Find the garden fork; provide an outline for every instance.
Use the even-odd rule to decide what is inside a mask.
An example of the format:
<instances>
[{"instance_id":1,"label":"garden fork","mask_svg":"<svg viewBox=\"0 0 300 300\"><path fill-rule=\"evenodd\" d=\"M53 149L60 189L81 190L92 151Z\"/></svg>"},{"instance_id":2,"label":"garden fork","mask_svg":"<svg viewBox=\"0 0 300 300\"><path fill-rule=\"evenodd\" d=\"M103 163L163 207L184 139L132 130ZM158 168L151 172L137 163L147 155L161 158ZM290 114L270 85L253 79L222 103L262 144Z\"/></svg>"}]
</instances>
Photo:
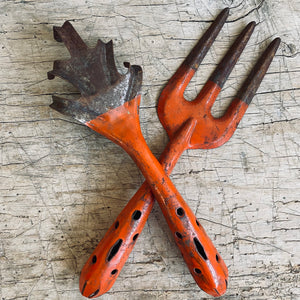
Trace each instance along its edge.
<instances>
[{"instance_id":1,"label":"garden fork","mask_svg":"<svg viewBox=\"0 0 300 300\"><path fill-rule=\"evenodd\" d=\"M266 72L280 43L280 39L275 39L269 46L258 61L223 117L216 119L211 115L211 107L243 50L255 26L254 22L249 23L232 46L213 73L195 100L191 102L186 101L183 96L184 91L225 21L229 9L225 9L217 18L184 61L162 92L158 102L158 114L161 122L168 133L170 141L160 158L161 163L166 173L170 174L178 159L185 149L210 149L220 146L229 140L243 116ZM86 282L93 283L95 291L99 289L98 296L109 290L115 281L134 246L136 239L141 232L152 209L154 202L154 197L148 184L145 182L122 211L93 252L81 272L81 286ZM195 242L197 249L209 266L212 260L220 264L219 275L223 270L224 274L219 278L216 272L216 283L210 286L207 278L213 275L213 272L206 272L206 269L194 268L191 272L193 276L201 277L203 281L202 287L207 283L205 291L214 296L220 296L226 291L227 281L227 267L220 262L219 255L214 252L210 253L208 247L202 245ZM186 243L187 232L183 231L179 232L171 229L178 243ZM107 254L111 252L117 240L123 240L122 245L110 260L106 260ZM130 217L141 211L141 217L137 220ZM196 224L200 226L196 219Z\"/></svg>"}]
</instances>

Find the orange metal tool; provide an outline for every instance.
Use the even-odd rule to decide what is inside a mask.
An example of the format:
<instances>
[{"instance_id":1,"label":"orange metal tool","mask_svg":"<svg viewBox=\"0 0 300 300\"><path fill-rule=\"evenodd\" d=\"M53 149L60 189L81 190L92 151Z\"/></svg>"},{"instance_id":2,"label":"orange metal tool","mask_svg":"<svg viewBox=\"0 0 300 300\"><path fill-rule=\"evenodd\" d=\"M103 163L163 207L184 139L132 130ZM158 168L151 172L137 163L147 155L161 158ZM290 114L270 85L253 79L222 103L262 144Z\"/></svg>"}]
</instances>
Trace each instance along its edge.
<instances>
[{"instance_id":1,"label":"orange metal tool","mask_svg":"<svg viewBox=\"0 0 300 300\"><path fill-rule=\"evenodd\" d=\"M56 76L66 79L79 89L81 97L75 100L71 100L53 97L52 108L64 114L71 116L97 132L105 136L123 148L133 159L137 163L161 207L168 224L172 231L176 242L194 278L199 286L208 293L215 296L221 295L226 290L227 269L222 258L188 206L180 195L160 164L150 151L142 135L139 124L138 111L140 99L140 88L142 77L142 69L138 66L125 65L130 70L124 75L119 74L114 63L112 47L112 43L104 44L99 40L95 48L89 49L68 21L61 27L54 27L54 36L57 41L64 42L71 55L71 59L64 61L55 61L53 70L48 73L48 78L52 79ZM82 271L80 279L80 290L83 295L92 298L102 294L105 290L93 276L93 271L97 268L98 256L93 256L90 262L91 267L88 272ZM123 243L123 239L119 238L105 255L106 262L112 260L115 255L119 253ZM130 216L133 221L138 221L142 216L142 211L137 210ZM109 275L111 279L117 275L119 269L112 269ZM180 127L187 123L194 123L186 126L195 127L194 121L184 120ZM222 16L222 22L226 22L227 10ZM132 244L137 240L133 238Z\"/></svg>"},{"instance_id":2,"label":"orange metal tool","mask_svg":"<svg viewBox=\"0 0 300 300\"><path fill-rule=\"evenodd\" d=\"M213 118L210 111L212 106L222 87L243 50L255 26L254 22L250 23L242 32L218 66L195 100L191 102L186 101L183 96L184 91L225 21L228 12L226 8L217 18L197 44L161 93L158 104L158 114L161 122L169 134L170 141L160 158L161 163L166 173L170 174L178 159L185 149L210 149L220 146L229 140L237 127L261 82L271 62L281 40L276 38L269 46L258 61L224 116L218 119ZM148 184L145 182L122 211L93 252L81 272L81 285L87 282L99 290L96 296L100 296L111 288L134 246L136 240L143 228L154 204L154 197ZM213 266L213 272L209 271L205 268L195 268L192 273L194 277L202 278L203 283L201 287L205 286L205 291L214 296L220 296L226 291L227 281L227 269L215 251L194 241L198 251L206 262L206 267ZM175 237L179 243L189 242L184 231L175 231ZM118 244L121 239L123 244ZM196 219L196 224L200 225Z\"/></svg>"}]
</instances>

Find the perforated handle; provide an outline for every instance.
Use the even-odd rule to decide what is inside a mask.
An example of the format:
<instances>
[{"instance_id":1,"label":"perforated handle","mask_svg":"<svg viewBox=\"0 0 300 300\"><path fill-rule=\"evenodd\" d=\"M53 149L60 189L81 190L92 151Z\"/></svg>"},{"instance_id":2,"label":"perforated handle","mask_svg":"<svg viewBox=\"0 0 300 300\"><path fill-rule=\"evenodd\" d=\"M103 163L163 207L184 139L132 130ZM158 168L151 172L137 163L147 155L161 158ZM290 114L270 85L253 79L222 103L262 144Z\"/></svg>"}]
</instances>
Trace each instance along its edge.
<instances>
[{"instance_id":1,"label":"perforated handle","mask_svg":"<svg viewBox=\"0 0 300 300\"><path fill-rule=\"evenodd\" d=\"M219 296L225 292L226 288L226 282L228 274L226 266L210 240L192 212L175 188L168 177L163 174L160 184L152 185L167 222L174 235L175 240L190 270L198 285L208 293L215 296ZM138 236L142 230L153 206L154 200L148 185L145 182L126 206L92 254L82 270L80 280L81 291L83 295L91 297L96 297L108 291L115 281L120 271L127 259L133 247ZM168 145L161 157L162 164L167 174L171 172L182 152L188 147L188 143L192 134L196 121L189 120L176 135Z\"/></svg>"},{"instance_id":2,"label":"perforated handle","mask_svg":"<svg viewBox=\"0 0 300 300\"><path fill-rule=\"evenodd\" d=\"M175 241L189 269L191 274L198 285L202 290L211 295L217 297L225 293L227 287L228 273L226 265L210 239L190 208L178 192L168 177L160 173L161 178L160 185L156 179L155 185L151 185L152 191L158 202L175 239ZM148 182L151 180L147 178Z\"/></svg>"},{"instance_id":3,"label":"perforated handle","mask_svg":"<svg viewBox=\"0 0 300 300\"><path fill-rule=\"evenodd\" d=\"M170 179L166 174L159 163L152 154L141 134L137 139L132 141L132 148L126 149L138 165L150 186L153 193L160 206L168 225L172 232L176 243L194 279L200 288L210 295L218 297L225 293L227 284L228 273L226 265L210 239L199 222ZM138 151L138 149L143 149L143 151Z\"/></svg>"},{"instance_id":4,"label":"perforated handle","mask_svg":"<svg viewBox=\"0 0 300 300\"><path fill-rule=\"evenodd\" d=\"M91 295L95 297L99 296L105 293L111 288L118 276L134 246L137 239L143 228L152 209L154 202L154 198L146 181L131 199L116 219L103 238L97 246L82 269L80 277L80 286L81 292L84 296L92 298Z\"/></svg>"},{"instance_id":5,"label":"perforated handle","mask_svg":"<svg viewBox=\"0 0 300 300\"><path fill-rule=\"evenodd\" d=\"M148 184L145 181L118 216L103 238L97 246L82 269L80 279L80 288L83 295L88 297L92 295L95 297L102 295L111 288L128 258L132 250L139 235L143 229L154 204L154 197ZM182 128L174 138L169 142L161 156L160 161L165 171L170 174L176 163L186 147L195 126L195 122L189 121Z\"/></svg>"},{"instance_id":6,"label":"perforated handle","mask_svg":"<svg viewBox=\"0 0 300 300\"><path fill-rule=\"evenodd\" d=\"M154 156L146 143L141 131L139 122L138 111L140 96L137 97L116 108L105 113L86 123L85 124L97 132L107 137L120 146L130 155L142 172L159 204L170 228L173 233L176 242L188 266L190 271L198 285L202 289L207 293L214 296L220 296L226 291L227 269L224 262L194 215L169 178L164 171L162 166ZM86 280L79 283L83 294L91 297L102 292L101 283L90 276L97 267L96 262L91 269L91 273L85 274ZM114 255L120 251L123 241L119 238L112 248L108 260ZM98 284L97 290L93 292L91 288L95 287Z\"/></svg>"}]
</instances>

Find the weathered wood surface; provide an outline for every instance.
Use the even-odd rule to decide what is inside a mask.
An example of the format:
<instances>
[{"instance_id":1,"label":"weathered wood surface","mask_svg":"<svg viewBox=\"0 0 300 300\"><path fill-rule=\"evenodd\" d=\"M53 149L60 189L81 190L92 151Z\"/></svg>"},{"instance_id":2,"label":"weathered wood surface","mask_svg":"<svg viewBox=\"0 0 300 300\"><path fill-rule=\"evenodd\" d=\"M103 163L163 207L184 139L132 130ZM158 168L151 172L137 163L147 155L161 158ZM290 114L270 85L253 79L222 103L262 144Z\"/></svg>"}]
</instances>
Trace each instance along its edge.
<instances>
[{"instance_id":1,"label":"weathered wood surface","mask_svg":"<svg viewBox=\"0 0 300 300\"><path fill-rule=\"evenodd\" d=\"M300 35L300 4L298 0L196 1L160 1L156 0L88 1L23 1L3 0L0 4L1 27L0 32L0 130L1 167L0 180L0 299L83 299L78 290L79 273L85 261L118 214L144 180L134 164L120 148L82 126L50 109L51 94L69 94L76 91L62 80L47 81L46 72L51 69L53 60L68 57L66 49L52 38L52 25L60 26L69 19L91 47L100 38L106 41L113 39L119 68L124 60L140 65L144 68L143 94L140 118L144 135L153 152L157 155L164 149L167 139L156 115L156 100L163 86L219 11L226 6L232 7L231 16L188 89L187 96L192 99L241 29L250 21L255 20L259 25L214 107L215 114L220 115L257 58L269 42L276 36L282 37L281 46L252 104L232 139L226 145L214 150L193 150L185 152L173 173L172 180L204 225L229 267L230 277L228 292L222 299L300 299L299 232L299 209L300 183L299 179L300 117L299 103L300 95ZM210 298L197 288L176 248L159 208L156 206L129 259L112 289L101 299L206 299Z\"/></svg>"}]
</instances>

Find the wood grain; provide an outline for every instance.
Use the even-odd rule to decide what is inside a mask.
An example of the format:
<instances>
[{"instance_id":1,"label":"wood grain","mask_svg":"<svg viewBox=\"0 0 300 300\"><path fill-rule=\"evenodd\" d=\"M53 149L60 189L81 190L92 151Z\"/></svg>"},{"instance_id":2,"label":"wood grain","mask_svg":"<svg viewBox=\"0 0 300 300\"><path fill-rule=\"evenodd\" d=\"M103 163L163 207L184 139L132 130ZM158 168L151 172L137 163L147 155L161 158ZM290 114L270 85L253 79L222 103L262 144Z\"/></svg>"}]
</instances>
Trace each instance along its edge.
<instances>
[{"instance_id":1,"label":"wood grain","mask_svg":"<svg viewBox=\"0 0 300 300\"><path fill-rule=\"evenodd\" d=\"M143 94L140 115L142 130L152 151L158 156L166 144L167 138L156 116L156 100L161 89L220 10L227 6L232 7L229 19L186 91L186 96L192 100L237 35L247 23L254 20L258 25L247 47L214 106L214 115L221 115L259 55L273 38L279 36L282 40L280 48L256 96L235 134L227 144L215 150L188 150L182 157L171 176L172 180L203 224L229 267L230 279L228 291L221 299L300 299L299 230L300 165L299 160L300 136L300 83L299 79L300 71L300 5L298 0L257 0L239 1L177 0L65 1L7 1L0 1L0 131L0 300L25 299L83 299L78 290L79 273L85 261L118 214L142 182L143 178L132 161L120 148L81 125L49 108L52 93L68 95L76 92L73 87L58 79L47 81L46 76L54 60L69 57L66 49L52 38L52 25L61 26L65 20L70 20L86 42L93 47L99 37L106 42L113 38L118 67L122 68L123 60L142 65L144 71ZM157 204L144 231L140 236L133 252L112 289L101 299L210 299L195 284L177 249Z\"/></svg>"}]
</instances>

